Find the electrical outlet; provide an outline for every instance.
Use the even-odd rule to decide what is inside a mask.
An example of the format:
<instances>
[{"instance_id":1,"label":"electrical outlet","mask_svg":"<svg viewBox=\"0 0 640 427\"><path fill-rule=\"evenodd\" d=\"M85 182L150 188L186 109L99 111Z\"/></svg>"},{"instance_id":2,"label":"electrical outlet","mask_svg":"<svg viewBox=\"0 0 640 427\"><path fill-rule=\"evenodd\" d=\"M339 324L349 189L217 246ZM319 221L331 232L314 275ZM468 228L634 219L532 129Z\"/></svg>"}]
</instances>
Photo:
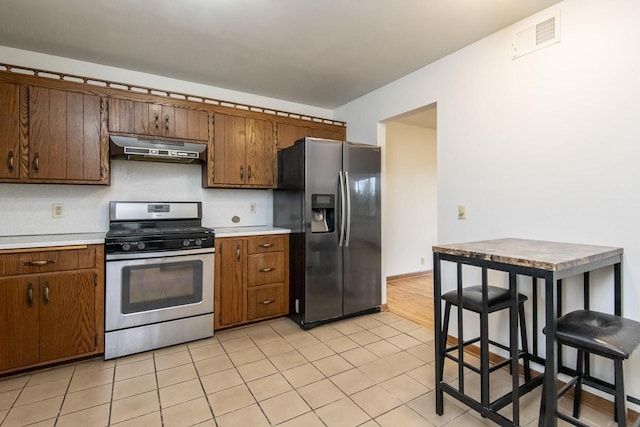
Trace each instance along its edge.
<instances>
[{"instance_id":1,"label":"electrical outlet","mask_svg":"<svg viewBox=\"0 0 640 427\"><path fill-rule=\"evenodd\" d=\"M52 218L63 218L64 216L64 205L61 203L53 203L52 206Z\"/></svg>"},{"instance_id":2,"label":"electrical outlet","mask_svg":"<svg viewBox=\"0 0 640 427\"><path fill-rule=\"evenodd\" d=\"M420 260L421 265L425 265L425 258L423 257L421 257Z\"/></svg>"},{"instance_id":3,"label":"electrical outlet","mask_svg":"<svg viewBox=\"0 0 640 427\"><path fill-rule=\"evenodd\" d=\"M459 220L463 220L466 219L467 214L465 205L458 205L458 218Z\"/></svg>"},{"instance_id":4,"label":"electrical outlet","mask_svg":"<svg viewBox=\"0 0 640 427\"><path fill-rule=\"evenodd\" d=\"M256 203L253 203L253 202L249 204L249 212L252 214L256 214Z\"/></svg>"}]
</instances>

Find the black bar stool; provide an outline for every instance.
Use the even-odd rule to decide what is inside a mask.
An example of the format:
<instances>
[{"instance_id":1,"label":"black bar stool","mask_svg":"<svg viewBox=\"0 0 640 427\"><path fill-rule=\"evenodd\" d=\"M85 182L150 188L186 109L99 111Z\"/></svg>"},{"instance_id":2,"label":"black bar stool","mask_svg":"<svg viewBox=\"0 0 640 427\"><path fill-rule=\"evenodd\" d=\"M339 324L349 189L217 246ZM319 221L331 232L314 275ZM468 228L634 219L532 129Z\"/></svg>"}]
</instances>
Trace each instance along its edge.
<instances>
[{"instance_id":1,"label":"black bar stool","mask_svg":"<svg viewBox=\"0 0 640 427\"><path fill-rule=\"evenodd\" d=\"M584 370L584 364L590 353L614 360L614 384L608 384L600 381L592 385L603 391L614 395L614 418L619 426L626 426L626 414L623 372L623 363L640 344L640 322L614 315L590 310L578 310L569 313L558 319L556 337L557 342L577 349L576 376L556 392L559 397L575 385L573 413L573 417L557 412L557 417L577 426L585 426L578 421L580 413L580 403ZM541 416L545 414L544 397L541 406ZM543 396L547 391L543 389Z\"/></svg>"},{"instance_id":2,"label":"black bar stool","mask_svg":"<svg viewBox=\"0 0 640 427\"><path fill-rule=\"evenodd\" d=\"M487 286L487 303L488 309L485 313L482 308L482 285L462 287L462 308L477 313L481 319L491 313L505 309L510 309L511 303L511 293L509 289L493 286ZM443 371L445 358L452 360L460 365L461 361L451 353L459 349L459 343L450 347L446 347L451 307L458 305L458 290L452 290L442 295L442 300L446 301L442 335L442 347L444 351L441 355L441 367ZM527 299L526 295L518 293L518 308L520 335L522 343L522 349L519 353L519 358L523 358L525 381L530 381L531 375L527 342L524 303ZM481 329L480 336L462 342L463 347L484 340L489 344L505 350L510 351L510 347L489 339L488 332ZM511 363L511 358L507 359L489 368L488 374ZM481 369L462 361L463 366L483 376ZM480 353L481 361L490 355Z\"/></svg>"}]
</instances>

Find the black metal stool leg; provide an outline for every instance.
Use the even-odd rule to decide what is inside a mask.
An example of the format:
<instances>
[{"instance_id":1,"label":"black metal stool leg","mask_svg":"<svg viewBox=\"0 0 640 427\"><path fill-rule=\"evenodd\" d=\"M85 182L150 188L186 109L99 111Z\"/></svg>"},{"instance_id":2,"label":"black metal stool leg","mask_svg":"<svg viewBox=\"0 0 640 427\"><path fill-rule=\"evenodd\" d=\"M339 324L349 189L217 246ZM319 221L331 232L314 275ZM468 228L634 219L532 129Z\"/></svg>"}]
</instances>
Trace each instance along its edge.
<instances>
[{"instance_id":1,"label":"black metal stool leg","mask_svg":"<svg viewBox=\"0 0 640 427\"><path fill-rule=\"evenodd\" d=\"M443 380L444 367L445 359L446 361L445 355L447 347L447 340L449 324L451 308L451 303L447 302L445 305L445 309L443 325L442 332L442 354L436 356L441 359L439 376L438 380Z\"/></svg>"},{"instance_id":2,"label":"black metal stool leg","mask_svg":"<svg viewBox=\"0 0 640 427\"><path fill-rule=\"evenodd\" d=\"M528 346L527 339L524 304L520 302L519 309L520 325L519 325L521 337L522 345L522 349L524 354L523 358L524 368L524 373L525 381L529 382L531 378L531 372L530 367Z\"/></svg>"},{"instance_id":3,"label":"black metal stool leg","mask_svg":"<svg viewBox=\"0 0 640 427\"><path fill-rule=\"evenodd\" d=\"M575 386L574 394L573 415L574 418L579 418L580 416L581 397L582 387L582 380L584 369L584 361L585 353L581 350L577 350L577 359L576 366L577 378Z\"/></svg>"},{"instance_id":4,"label":"black metal stool leg","mask_svg":"<svg viewBox=\"0 0 640 427\"><path fill-rule=\"evenodd\" d=\"M624 387L623 368L623 359L614 359L615 391L615 411L616 421L619 427L626 427L627 423L626 422L625 395Z\"/></svg>"}]
</instances>

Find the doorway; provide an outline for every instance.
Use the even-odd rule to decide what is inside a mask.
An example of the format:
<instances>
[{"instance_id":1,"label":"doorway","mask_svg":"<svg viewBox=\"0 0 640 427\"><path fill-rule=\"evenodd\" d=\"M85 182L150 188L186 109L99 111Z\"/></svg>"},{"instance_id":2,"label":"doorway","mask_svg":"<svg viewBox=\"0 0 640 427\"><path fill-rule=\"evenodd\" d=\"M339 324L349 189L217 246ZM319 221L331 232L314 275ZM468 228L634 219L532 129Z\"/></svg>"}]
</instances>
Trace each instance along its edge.
<instances>
[{"instance_id":1,"label":"doorway","mask_svg":"<svg viewBox=\"0 0 640 427\"><path fill-rule=\"evenodd\" d=\"M432 274L433 264L431 248L437 241L437 104L430 105L396 116L382 122L385 127L383 150L384 175L383 218L383 270L387 279L387 305L390 311L433 329L433 307Z\"/></svg>"}]
</instances>

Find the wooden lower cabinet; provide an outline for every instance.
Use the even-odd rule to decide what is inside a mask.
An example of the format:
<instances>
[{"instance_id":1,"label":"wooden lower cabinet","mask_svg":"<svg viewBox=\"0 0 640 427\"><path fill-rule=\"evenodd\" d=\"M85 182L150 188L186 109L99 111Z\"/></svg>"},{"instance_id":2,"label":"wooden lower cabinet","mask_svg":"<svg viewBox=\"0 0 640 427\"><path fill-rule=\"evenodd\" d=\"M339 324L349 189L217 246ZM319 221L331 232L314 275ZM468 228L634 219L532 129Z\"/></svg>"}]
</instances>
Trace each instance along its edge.
<instances>
[{"instance_id":1,"label":"wooden lower cabinet","mask_svg":"<svg viewBox=\"0 0 640 427\"><path fill-rule=\"evenodd\" d=\"M285 287L283 283L275 284L251 287L247 291L247 320L253 321L258 319L280 315L286 312L285 301Z\"/></svg>"},{"instance_id":2,"label":"wooden lower cabinet","mask_svg":"<svg viewBox=\"0 0 640 427\"><path fill-rule=\"evenodd\" d=\"M0 323L3 327L0 327L0 372L10 369L34 364L39 361L39 339L37 289L33 289L33 283L27 278L0 278ZM34 303L28 304L29 294L33 295Z\"/></svg>"},{"instance_id":3,"label":"wooden lower cabinet","mask_svg":"<svg viewBox=\"0 0 640 427\"><path fill-rule=\"evenodd\" d=\"M104 258L103 245L88 245L56 250L38 249L33 252L12 252L8 250L0 253L0 325L0 374L31 367L102 353L104 349ZM58 271L50 271L56 264L53 259L62 255L62 259L77 261L58 264ZM32 268L32 273L13 275L17 272L25 268ZM87 260L92 260L91 265L86 265Z\"/></svg>"},{"instance_id":4,"label":"wooden lower cabinet","mask_svg":"<svg viewBox=\"0 0 640 427\"><path fill-rule=\"evenodd\" d=\"M288 314L289 286L289 235L268 235L233 238L216 238L215 289L214 293L215 307L215 321L214 326L216 330L264 319L281 316Z\"/></svg>"}]
</instances>

